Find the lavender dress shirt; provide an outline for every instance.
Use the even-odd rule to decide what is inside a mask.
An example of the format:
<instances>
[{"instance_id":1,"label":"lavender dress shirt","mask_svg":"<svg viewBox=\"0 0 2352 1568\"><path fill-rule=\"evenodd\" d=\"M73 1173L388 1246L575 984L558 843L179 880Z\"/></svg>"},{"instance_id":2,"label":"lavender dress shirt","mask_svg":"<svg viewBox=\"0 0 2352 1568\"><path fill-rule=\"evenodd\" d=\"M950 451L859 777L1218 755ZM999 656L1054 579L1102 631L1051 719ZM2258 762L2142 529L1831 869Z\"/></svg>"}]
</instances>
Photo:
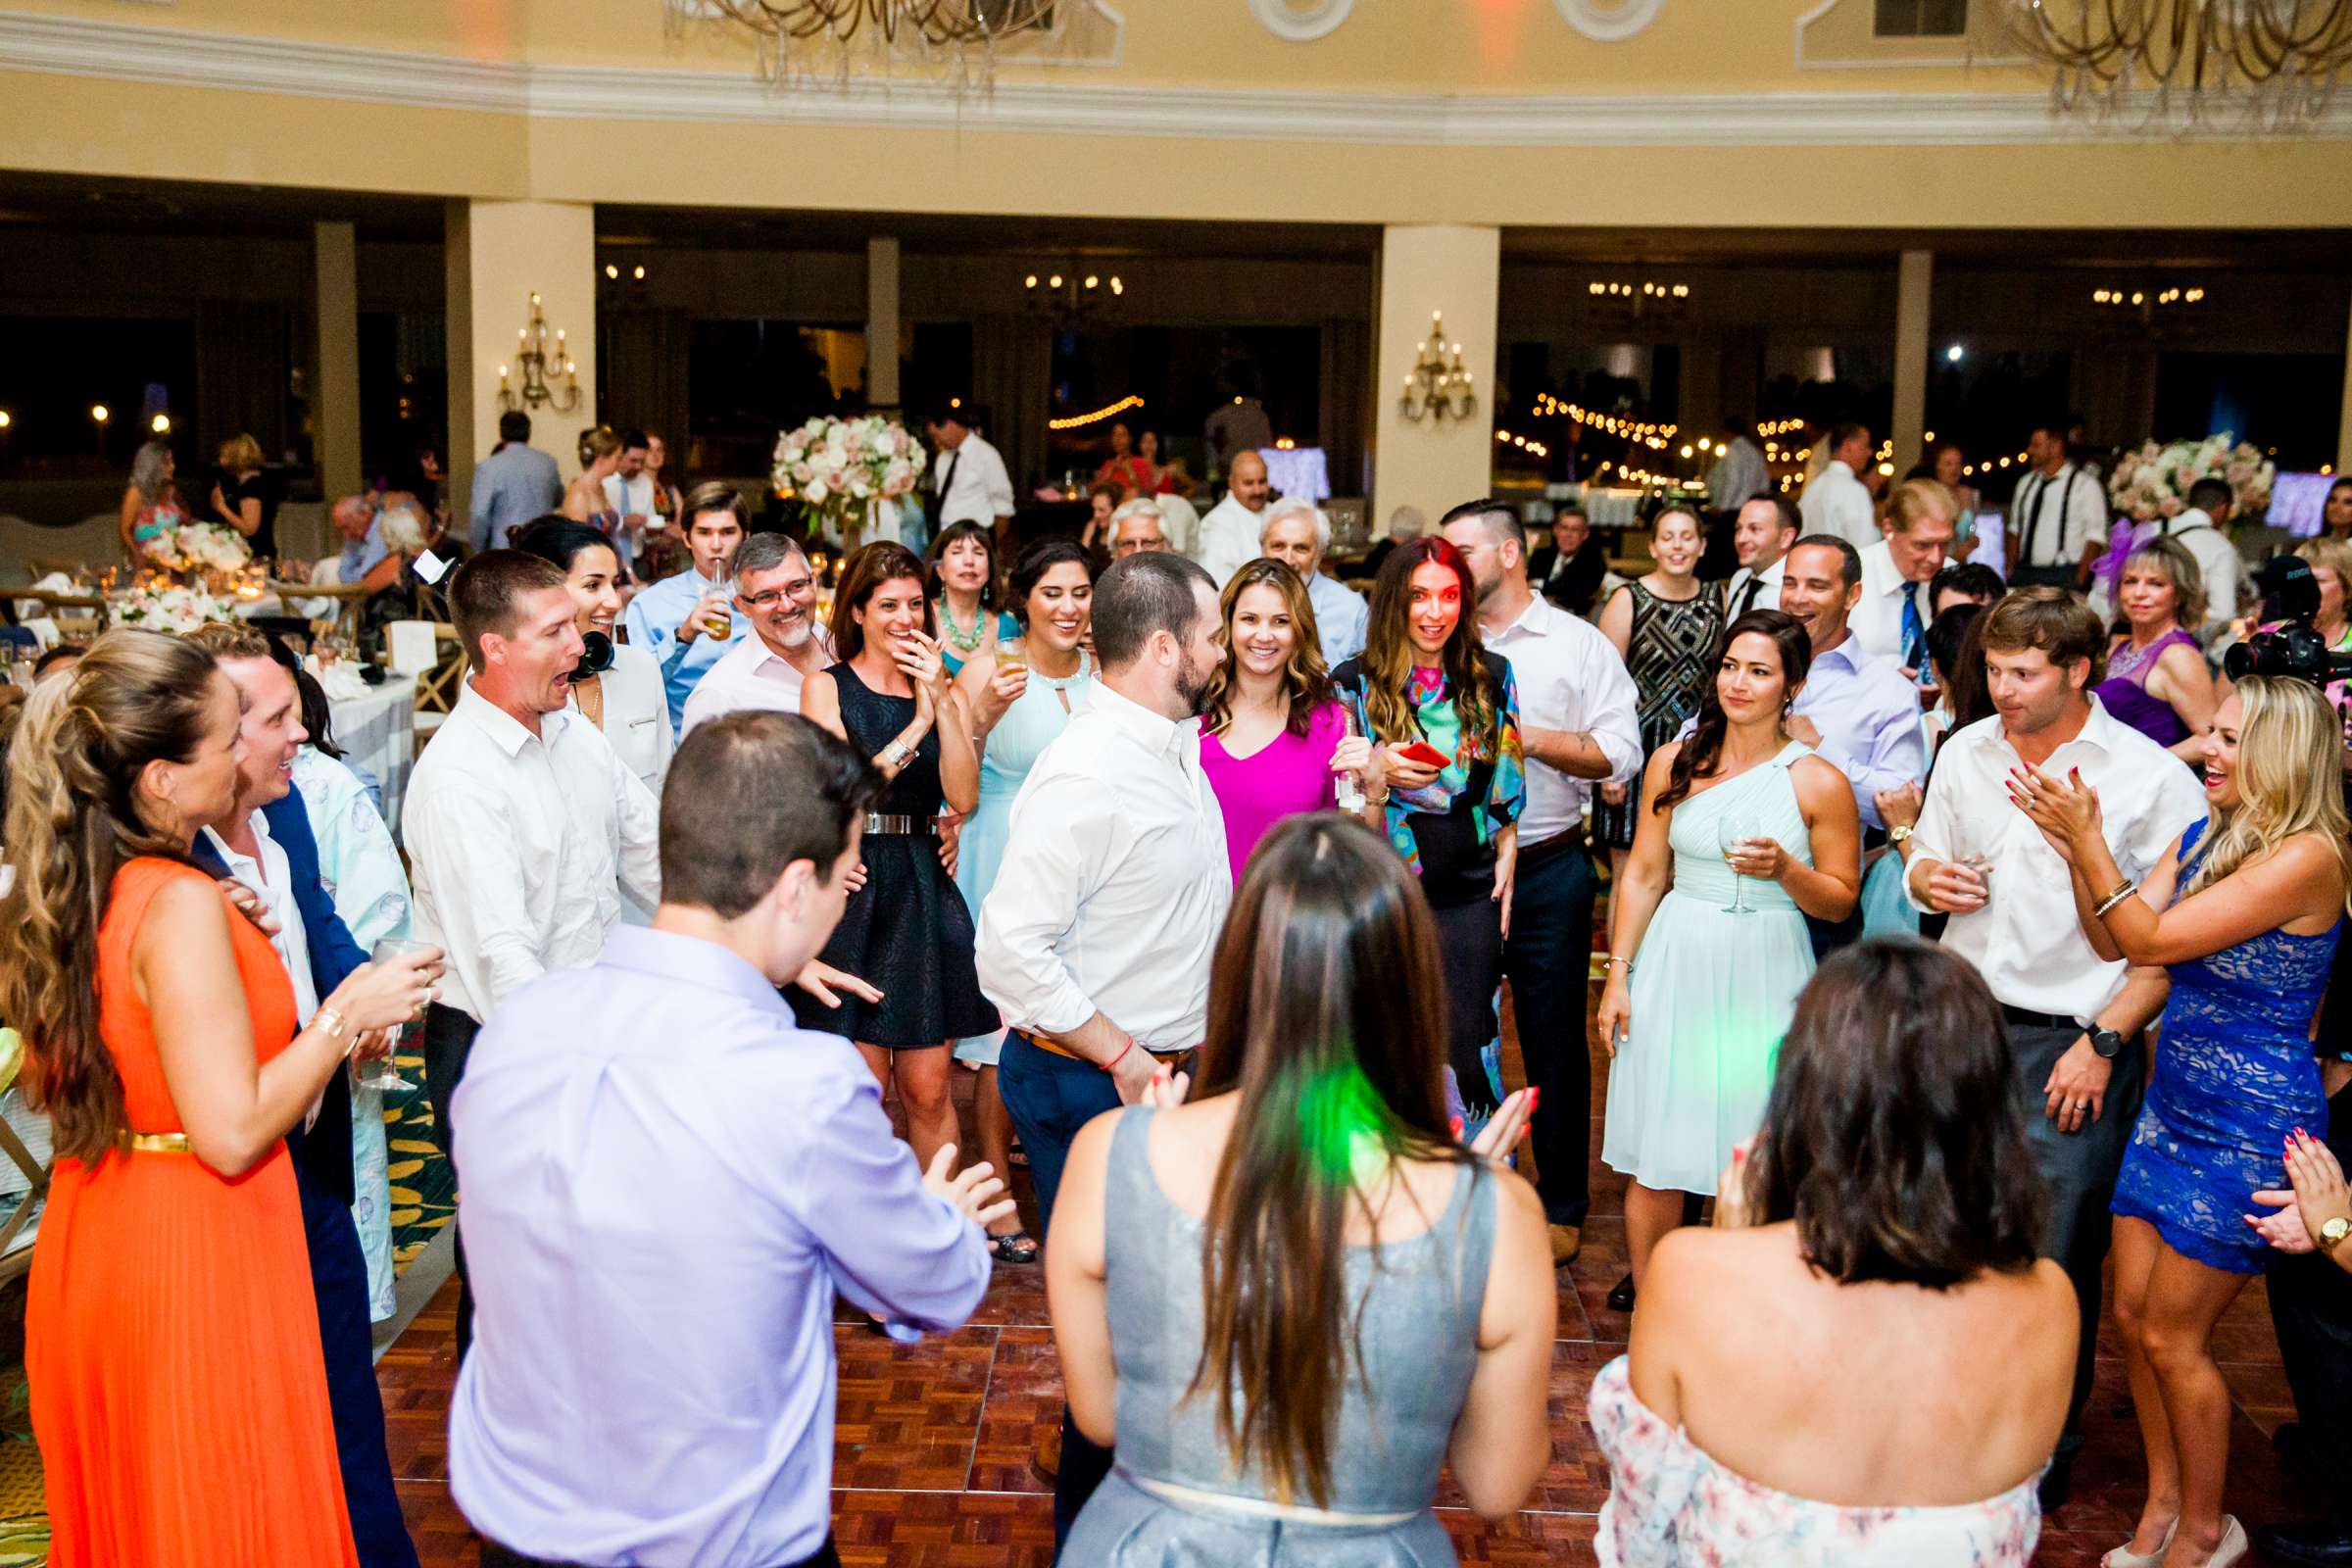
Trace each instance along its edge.
<instances>
[{"instance_id":1,"label":"lavender dress shirt","mask_svg":"<svg viewBox=\"0 0 2352 1568\"><path fill-rule=\"evenodd\" d=\"M705 1568L764 1568L812 1554L827 1538L835 1410L834 1297L925 1330L956 1327L979 1303L991 1272L981 1229L924 1191L910 1151L894 1137L872 1076L846 1040L799 1029L774 987L738 956L710 942L651 929L621 928L590 968L547 975L509 996L477 1038L452 1110L477 1329L453 1397L448 1466L455 1499L478 1531L514 1550L564 1562Z\"/></svg>"}]
</instances>

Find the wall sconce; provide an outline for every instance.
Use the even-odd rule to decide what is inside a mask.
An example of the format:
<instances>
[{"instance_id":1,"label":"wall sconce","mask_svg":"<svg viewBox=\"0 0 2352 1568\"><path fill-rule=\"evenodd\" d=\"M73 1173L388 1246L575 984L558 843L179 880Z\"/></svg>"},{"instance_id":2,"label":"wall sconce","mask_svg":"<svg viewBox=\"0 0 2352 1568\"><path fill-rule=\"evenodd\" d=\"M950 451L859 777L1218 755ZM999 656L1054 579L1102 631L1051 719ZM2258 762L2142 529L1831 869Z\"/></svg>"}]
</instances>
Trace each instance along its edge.
<instances>
[{"instance_id":1,"label":"wall sconce","mask_svg":"<svg viewBox=\"0 0 2352 1568\"><path fill-rule=\"evenodd\" d=\"M562 414L576 411L581 400L573 362L567 354L564 329L555 329L552 351L540 294L534 291L529 295L530 321L519 329L515 366L522 381L518 389L511 384L508 366L499 366L499 405L508 411L547 408Z\"/></svg>"},{"instance_id":2,"label":"wall sconce","mask_svg":"<svg viewBox=\"0 0 2352 1568\"><path fill-rule=\"evenodd\" d=\"M1430 336L1418 346L1413 366L1404 378L1400 409L1405 417L1416 421L1428 418L1441 423L1447 417L1466 418L1476 411L1476 400L1472 390L1472 373L1462 364L1461 344L1446 342L1441 313L1433 312Z\"/></svg>"}]
</instances>

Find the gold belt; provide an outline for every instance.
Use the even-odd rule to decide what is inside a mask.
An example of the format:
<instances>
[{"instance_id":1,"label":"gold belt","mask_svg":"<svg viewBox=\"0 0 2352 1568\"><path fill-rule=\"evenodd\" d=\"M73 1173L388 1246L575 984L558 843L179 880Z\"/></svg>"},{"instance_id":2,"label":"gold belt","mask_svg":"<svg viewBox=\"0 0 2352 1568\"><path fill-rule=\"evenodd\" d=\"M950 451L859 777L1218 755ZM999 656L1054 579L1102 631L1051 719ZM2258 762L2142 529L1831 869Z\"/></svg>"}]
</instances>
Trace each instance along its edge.
<instances>
[{"instance_id":1,"label":"gold belt","mask_svg":"<svg viewBox=\"0 0 2352 1568\"><path fill-rule=\"evenodd\" d=\"M137 1133L124 1130L118 1134L118 1146L127 1152L157 1152L186 1154L192 1152L192 1146L184 1133Z\"/></svg>"}]
</instances>

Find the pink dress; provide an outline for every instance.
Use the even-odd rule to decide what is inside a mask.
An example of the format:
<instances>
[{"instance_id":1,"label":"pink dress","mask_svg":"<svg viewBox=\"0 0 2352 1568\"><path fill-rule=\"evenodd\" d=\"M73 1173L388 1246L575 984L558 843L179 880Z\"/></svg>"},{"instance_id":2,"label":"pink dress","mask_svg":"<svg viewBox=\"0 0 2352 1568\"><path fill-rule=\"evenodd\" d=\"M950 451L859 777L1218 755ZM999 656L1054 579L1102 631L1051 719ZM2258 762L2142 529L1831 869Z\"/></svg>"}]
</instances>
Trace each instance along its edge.
<instances>
[{"instance_id":1,"label":"pink dress","mask_svg":"<svg viewBox=\"0 0 2352 1568\"><path fill-rule=\"evenodd\" d=\"M1268 745L1244 759L1230 755L1217 735L1202 736L1200 761L1223 811L1232 873L1237 884L1253 849L1278 820L1298 812L1330 808L1336 802L1336 777L1329 769L1330 758L1347 732L1343 709L1336 702L1314 711L1304 738L1292 733L1286 725Z\"/></svg>"},{"instance_id":2,"label":"pink dress","mask_svg":"<svg viewBox=\"0 0 2352 1568\"><path fill-rule=\"evenodd\" d=\"M1609 1467L1612 1490L1600 1515L1594 1549L1602 1568L2025 1568L2032 1561L2041 1523L2035 1477L1986 1501L1954 1506L1842 1507L1799 1497L1762 1486L1725 1468L1642 1403L1630 1388L1629 1358L1621 1355L1604 1366L1592 1386L1587 1414Z\"/></svg>"}]
</instances>

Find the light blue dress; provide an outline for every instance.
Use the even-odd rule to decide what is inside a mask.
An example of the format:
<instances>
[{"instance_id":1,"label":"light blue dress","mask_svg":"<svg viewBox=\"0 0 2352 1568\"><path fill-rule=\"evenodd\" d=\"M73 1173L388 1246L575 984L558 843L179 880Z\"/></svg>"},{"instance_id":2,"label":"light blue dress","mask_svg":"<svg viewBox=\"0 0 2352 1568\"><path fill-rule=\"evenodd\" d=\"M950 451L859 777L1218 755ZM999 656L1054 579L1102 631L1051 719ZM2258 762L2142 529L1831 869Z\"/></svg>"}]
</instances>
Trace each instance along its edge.
<instances>
[{"instance_id":1,"label":"light blue dress","mask_svg":"<svg viewBox=\"0 0 2352 1568\"><path fill-rule=\"evenodd\" d=\"M978 802L960 829L955 881L977 925L983 901L994 883L1008 842L1011 806L1035 761L1076 714L1088 711L1096 684L1092 659L1081 651L1078 672L1061 680L1045 676L1032 667L1026 688L986 737L980 770ZM956 1059L989 1066L997 1061L1004 1036L1002 1031L959 1039L954 1048Z\"/></svg>"},{"instance_id":2,"label":"light blue dress","mask_svg":"<svg viewBox=\"0 0 2352 1568\"><path fill-rule=\"evenodd\" d=\"M411 933L411 888L389 831L365 783L348 766L307 745L297 752L292 778L310 817L318 848L320 875L337 913L361 949L368 952L381 939L408 939ZM368 1271L371 1317L378 1322L393 1315L395 1274L390 1222L391 1203L387 1136L382 1090L361 1086L355 1078L351 1095L355 1179L352 1210ZM418 1062L406 1063L412 1077Z\"/></svg>"},{"instance_id":3,"label":"light blue dress","mask_svg":"<svg viewBox=\"0 0 2352 1568\"><path fill-rule=\"evenodd\" d=\"M1747 818L1753 837L1770 837L1807 866L1813 864L1807 828L1788 771L1810 750L1792 741L1771 760L1674 805L1669 827L1674 878L1646 927L1629 985L1632 1021L1609 1073L1602 1159L1651 1189L1711 1195L1735 1145L1758 1130L1779 1047L1815 963L1803 913L1780 884L1734 874L1719 843L1719 824L1733 812ZM1730 913L1736 883L1750 913Z\"/></svg>"}]
</instances>

